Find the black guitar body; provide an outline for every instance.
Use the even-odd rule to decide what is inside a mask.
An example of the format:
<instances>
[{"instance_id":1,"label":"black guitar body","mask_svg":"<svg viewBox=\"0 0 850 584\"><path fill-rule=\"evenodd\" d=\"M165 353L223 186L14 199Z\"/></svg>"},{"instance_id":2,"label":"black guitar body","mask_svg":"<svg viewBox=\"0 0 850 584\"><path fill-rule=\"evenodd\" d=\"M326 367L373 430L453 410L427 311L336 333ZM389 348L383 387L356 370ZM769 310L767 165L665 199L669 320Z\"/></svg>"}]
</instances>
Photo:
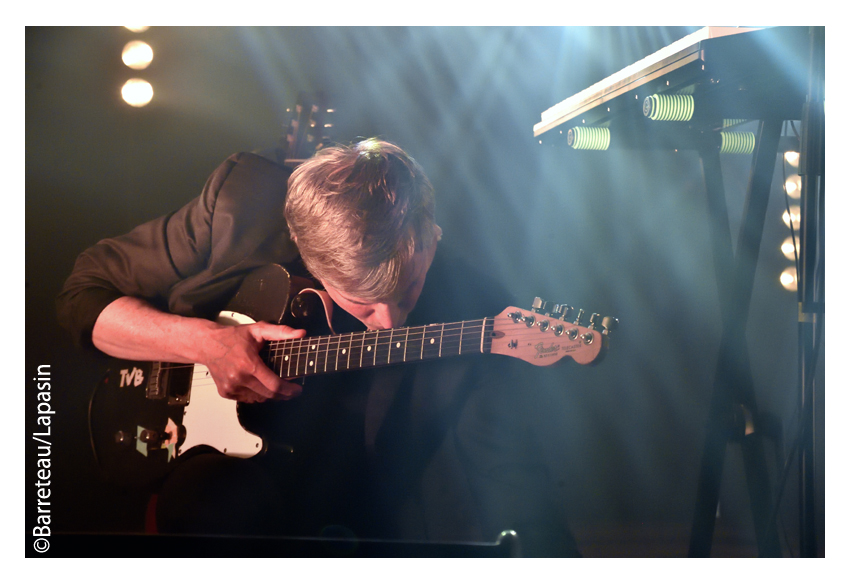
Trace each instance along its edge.
<instances>
[{"instance_id":1,"label":"black guitar body","mask_svg":"<svg viewBox=\"0 0 850 584\"><path fill-rule=\"evenodd\" d=\"M175 462L184 437L182 426L185 407L191 398L190 391L193 381L194 367L180 364L141 362L114 359L94 390L89 406L89 427L92 446L97 463L108 481L123 486L147 487L164 477ZM321 303L314 294L297 295L301 290L314 284L303 278L291 277L281 265L268 265L254 271L245 279L226 310L240 313L253 319L305 328L310 323L324 318ZM237 410L239 418L260 419L257 409L239 403ZM295 305L300 318L296 318L290 310Z\"/></svg>"}]
</instances>

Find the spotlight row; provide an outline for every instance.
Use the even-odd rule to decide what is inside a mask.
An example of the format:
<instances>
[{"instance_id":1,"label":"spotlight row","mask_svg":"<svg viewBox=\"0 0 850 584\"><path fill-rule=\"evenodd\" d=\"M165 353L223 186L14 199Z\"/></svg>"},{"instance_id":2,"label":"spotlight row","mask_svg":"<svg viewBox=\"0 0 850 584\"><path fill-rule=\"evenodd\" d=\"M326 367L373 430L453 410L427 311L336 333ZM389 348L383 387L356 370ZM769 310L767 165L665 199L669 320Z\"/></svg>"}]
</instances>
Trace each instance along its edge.
<instances>
[{"instance_id":1,"label":"spotlight row","mask_svg":"<svg viewBox=\"0 0 850 584\"><path fill-rule=\"evenodd\" d=\"M125 45L122 52L122 60L127 67L134 70L142 70L147 68L153 60L153 51L149 44L141 40L132 40ZM121 95L125 102L134 107L144 107L153 99L153 86L147 81L140 78L131 78L125 82L121 90ZM144 26L128 26L124 27L135 33L143 33L150 27Z\"/></svg>"},{"instance_id":2,"label":"spotlight row","mask_svg":"<svg viewBox=\"0 0 850 584\"><path fill-rule=\"evenodd\" d=\"M797 291L797 274L796 265L799 255L800 206L796 204L789 204L782 217L784 224L792 231L792 236L787 237L779 247L785 258L792 262L779 276L780 283L788 291ZM801 180L799 174L794 174L785 180L784 190L790 200L799 200L801 193ZM799 166L799 152L785 152L783 161L796 170Z\"/></svg>"}]
</instances>

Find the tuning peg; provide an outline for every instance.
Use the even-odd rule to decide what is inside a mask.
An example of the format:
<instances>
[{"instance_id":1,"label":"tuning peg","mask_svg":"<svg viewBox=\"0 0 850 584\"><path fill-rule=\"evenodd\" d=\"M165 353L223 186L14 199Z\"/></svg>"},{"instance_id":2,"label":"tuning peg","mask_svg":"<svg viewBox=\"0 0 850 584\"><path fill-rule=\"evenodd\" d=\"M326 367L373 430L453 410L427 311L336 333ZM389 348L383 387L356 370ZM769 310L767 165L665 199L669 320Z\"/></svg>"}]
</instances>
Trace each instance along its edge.
<instances>
[{"instance_id":1,"label":"tuning peg","mask_svg":"<svg viewBox=\"0 0 850 584\"><path fill-rule=\"evenodd\" d=\"M536 313L544 313L548 304L547 301L543 300L539 297L535 297L532 303L532 311Z\"/></svg>"},{"instance_id":2,"label":"tuning peg","mask_svg":"<svg viewBox=\"0 0 850 584\"><path fill-rule=\"evenodd\" d=\"M561 320L565 321L572 315L573 307L567 304L560 304L554 306L553 310L553 314Z\"/></svg>"},{"instance_id":3,"label":"tuning peg","mask_svg":"<svg viewBox=\"0 0 850 584\"><path fill-rule=\"evenodd\" d=\"M607 335L618 327L619 323L618 319L609 316L603 318L601 323L603 330L603 334Z\"/></svg>"},{"instance_id":4,"label":"tuning peg","mask_svg":"<svg viewBox=\"0 0 850 584\"><path fill-rule=\"evenodd\" d=\"M579 309L575 320L572 324L578 325L582 324L580 322L583 317L585 313L584 309Z\"/></svg>"},{"instance_id":5,"label":"tuning peg","mask_svg":"<svg viewBox=\"0 0 850 584\"><path fill-rule=\"evenodd\" d=\"M601 329L601 325L600 320L601 316L597 313L592 313L589 320L588 328L599 331Z\"/></svg>"}]
</instances>

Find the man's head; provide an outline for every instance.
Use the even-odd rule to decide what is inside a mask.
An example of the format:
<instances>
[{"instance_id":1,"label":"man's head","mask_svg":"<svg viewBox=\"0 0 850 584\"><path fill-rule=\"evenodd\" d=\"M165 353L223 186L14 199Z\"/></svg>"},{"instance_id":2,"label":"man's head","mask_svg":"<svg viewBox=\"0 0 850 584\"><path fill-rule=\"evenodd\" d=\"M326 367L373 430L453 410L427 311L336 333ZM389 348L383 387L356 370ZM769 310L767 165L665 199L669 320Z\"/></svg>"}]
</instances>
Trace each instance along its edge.
<instances>
[{"instance_id":1,"label":"man's head","mask_svg":"<svg viewBox=\"0 0 850 584\"><path fill-rule=\"evenodd\" d=\"M440 234L439 228L434 221L434 191L421 167L400 148L387 142L371 139L351 146L326 148L297 168L290 178L285 210L285 215L292 237L297 243L306 267L325 287L337 303L371 328L384 328L401 325L418 298Z\"/></svg>"}]
</instances>

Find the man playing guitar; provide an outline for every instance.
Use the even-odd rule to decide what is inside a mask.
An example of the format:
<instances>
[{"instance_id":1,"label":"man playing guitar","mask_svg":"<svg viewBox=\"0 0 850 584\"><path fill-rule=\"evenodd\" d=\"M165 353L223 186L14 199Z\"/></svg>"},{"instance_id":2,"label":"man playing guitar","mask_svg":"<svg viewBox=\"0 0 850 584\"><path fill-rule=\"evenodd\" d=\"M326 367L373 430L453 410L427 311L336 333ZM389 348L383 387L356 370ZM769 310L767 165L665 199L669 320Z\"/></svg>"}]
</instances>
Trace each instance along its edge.
<instances>
[{"instance_id":1,"label":"man playing guitar","mask_svg":"<svg viewBox=\"0 0 850 584\"><path fill-rule=\"evenodd\" d=\"M359 537L395 537L449 541L493 541L501 530L515 529L528 537L525 551L545 555L575 554L574 541L553 512L554 498L543 467L531 465L523 435L528 422L516 409L510 366L460 363L328 377L314 387L277 375L259 354L268 342L305 337L300 326L262 322L227 327L214 321L249 273L267 264L280 264L292 275L312 278L332 301L332 330L380 330L444 320L468 305L471 291L486 287L474 273L442 267L437 249L442 233L434 218L434 190L419 164L398 146L372 138L348 147L326 147L293 171L254 154L234 154L211 175L201 195L176 212L144 224L125 235L102 241L81 254L58 299L59 319L79 342L121 359L204 364L223 398L238 401L246 419L270 420L272 442L294 441L295 462L273 455L261 460L231 458L207 451L182 456L161 487L157 518L161 532L320 535L335 525ZM281 424L275 407L298 406ZM489 290L474 299L487 311ZM291 436L275 440L284 425Z\"/></svg>"}]
</instances>

